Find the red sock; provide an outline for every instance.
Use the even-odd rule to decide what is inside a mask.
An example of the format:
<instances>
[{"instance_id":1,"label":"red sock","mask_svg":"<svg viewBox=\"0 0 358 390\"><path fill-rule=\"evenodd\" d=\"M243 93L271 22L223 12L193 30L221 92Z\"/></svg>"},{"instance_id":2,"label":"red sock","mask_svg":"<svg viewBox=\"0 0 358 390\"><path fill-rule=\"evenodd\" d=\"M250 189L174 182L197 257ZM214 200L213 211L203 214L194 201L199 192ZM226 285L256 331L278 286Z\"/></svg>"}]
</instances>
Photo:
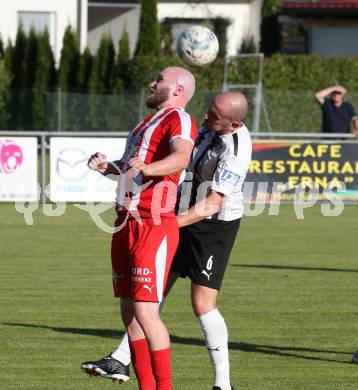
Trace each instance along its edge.
<instances>
[{"instance_id":1,"label":"red sock","mask_svg":"<svg viewBox=\"0 0 358 390\"><path fill-rule=\"evenodd\" d=\"M156 390L156 386L155 381L153 374L152 368L151 359L149 348L146 339L139 339L141 340L130 341L130 346L132 363L139 385L140 390Z\"/></svg>"},{"instance_id":2,"label":"red sock","mask_svg":"<svg viewBox=\"0 0 358 390\"><path fill-rule=\"evenodd\" d=\"M157 387L155 388L158 390L172 390L171 369L170 352L170 348L166 348L168 349L154 351L150 351L151 357L154 376L156 380Z\"/></svg>"}]
</instances>

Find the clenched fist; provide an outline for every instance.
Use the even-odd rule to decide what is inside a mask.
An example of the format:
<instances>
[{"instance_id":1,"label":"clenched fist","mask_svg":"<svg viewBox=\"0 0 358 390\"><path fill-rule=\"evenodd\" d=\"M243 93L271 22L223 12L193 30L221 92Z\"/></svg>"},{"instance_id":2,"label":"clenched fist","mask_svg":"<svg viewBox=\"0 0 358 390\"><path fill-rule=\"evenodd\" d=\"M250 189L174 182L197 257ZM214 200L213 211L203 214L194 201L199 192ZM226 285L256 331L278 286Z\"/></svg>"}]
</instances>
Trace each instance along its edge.
<instances>
[{"instance_id":1,"label":"clenched fist","mask_svg":"<svg viewBox=\"0 0 358 390\"><path fill-rule=\"evenodd\" d=\"M88 161L87 166L88 164L89 169L102 173L104 173L108 167L108 165L107 156L99 152L94 153L96 154L91 155L91 156Z\"/></svg>"}]
</instances>

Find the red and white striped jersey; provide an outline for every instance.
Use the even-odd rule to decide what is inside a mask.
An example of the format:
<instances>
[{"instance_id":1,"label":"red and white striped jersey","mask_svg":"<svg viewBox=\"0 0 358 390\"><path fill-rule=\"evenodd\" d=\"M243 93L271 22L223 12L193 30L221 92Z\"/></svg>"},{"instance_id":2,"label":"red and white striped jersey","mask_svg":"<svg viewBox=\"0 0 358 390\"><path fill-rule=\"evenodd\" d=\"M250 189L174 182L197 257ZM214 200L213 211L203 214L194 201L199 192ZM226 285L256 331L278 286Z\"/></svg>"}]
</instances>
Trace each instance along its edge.
<instances>
[{"instance_id":1,"label":"red and white striped jersey","mask_svg":"<svg viewBox=\"0 0 358 390\"><path fill-rule=\"evenodd\" d=\"M132 130L128 137L125 151L121 161L121 173L117 191L117 213L129 213L129 218L151 218L159 221L161 217L169 217L174 216L174 210L177 194L177 188L181 172L177 172L163 177L145 177L133 169L129 171L128 162L133 156L138 156L147 164L163 159L171 153L170 143L177 138L187 140L194 144L197 133L197 127L195 121L184 109L172 108L166 108L148 116Z\"/></svg>"}]
</instances>

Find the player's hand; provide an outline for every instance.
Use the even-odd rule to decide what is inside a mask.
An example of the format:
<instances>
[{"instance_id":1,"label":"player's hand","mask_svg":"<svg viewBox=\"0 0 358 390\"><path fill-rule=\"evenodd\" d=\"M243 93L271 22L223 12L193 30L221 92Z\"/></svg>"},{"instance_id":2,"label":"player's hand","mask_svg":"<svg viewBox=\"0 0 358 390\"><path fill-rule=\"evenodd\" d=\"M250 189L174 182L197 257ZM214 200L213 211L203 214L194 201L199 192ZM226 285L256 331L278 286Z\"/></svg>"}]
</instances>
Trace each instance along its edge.
<instances>
[{"instance_id":1,"label":"player's hand","mask_svg":"<svg viewBox=\"0 0 358 390\"><path fill-rule=\"evenodd\" d=\"M179 214L175 216L177 217L176 218L178 223L179 228L185 225L185 217L187 216Z\"/></svg>"},{"instance_id":2,"label":"player's hand","mask_svg":"<svg viewBox=\"0 0 358 390\"><path fill-rule=\"evenodd\" d=\"M336 86L334 90L339 92L343 94L346 94L347 91L346 90L343 86L337 85L339 86Z\"/></svg>"},{"instance_id":3,"label":"player's hand","mask_svg":"<svg viewBox=\"0 0 358 390\"><path fill-rule=\"evenodd\" d=\"M150 165L145 164L139 157L135 157L131 159L130 159L128 163L128 165L132 168L139 170L143 176L151 176L151 172Z\"/></svg>"},{"instance_id":4,"label":"player's hand","mask_svg":"<svg viewBox=\"0 0 358 390\"><path fill-rule=\"evenodd\" d=\"M104 173L108 167L108 165L107 156L99 152L98 152L90 156L87 164L89 168L89 169L102 173Z\"/></svg>"}]
</instances>

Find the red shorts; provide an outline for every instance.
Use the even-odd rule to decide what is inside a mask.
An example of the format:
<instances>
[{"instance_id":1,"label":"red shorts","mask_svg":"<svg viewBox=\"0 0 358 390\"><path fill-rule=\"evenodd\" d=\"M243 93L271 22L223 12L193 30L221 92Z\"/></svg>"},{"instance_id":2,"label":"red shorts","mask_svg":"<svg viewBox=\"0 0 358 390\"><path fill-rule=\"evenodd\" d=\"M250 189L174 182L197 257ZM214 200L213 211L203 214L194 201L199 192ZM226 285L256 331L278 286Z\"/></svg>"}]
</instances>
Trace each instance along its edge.
<instances>
[{"instance_id":1,"label":"red shorts","mask_svg":"<svg viewBox=\"0 0 358 390\"><path fill-rule=\"evenodd\" d=\"M178 224L175 217L171 218L163 218L161 225L155 225L153 219L142 219L138 222L135 220L128 220L120 230L113 234L111 251L114 293L115 297L128 298L138 301L160 302L162 299L170 268L178 244L179 234ZM120 226L124 222L119 217L116 222L116 226Z\"/></svg>"}]
</instances>

